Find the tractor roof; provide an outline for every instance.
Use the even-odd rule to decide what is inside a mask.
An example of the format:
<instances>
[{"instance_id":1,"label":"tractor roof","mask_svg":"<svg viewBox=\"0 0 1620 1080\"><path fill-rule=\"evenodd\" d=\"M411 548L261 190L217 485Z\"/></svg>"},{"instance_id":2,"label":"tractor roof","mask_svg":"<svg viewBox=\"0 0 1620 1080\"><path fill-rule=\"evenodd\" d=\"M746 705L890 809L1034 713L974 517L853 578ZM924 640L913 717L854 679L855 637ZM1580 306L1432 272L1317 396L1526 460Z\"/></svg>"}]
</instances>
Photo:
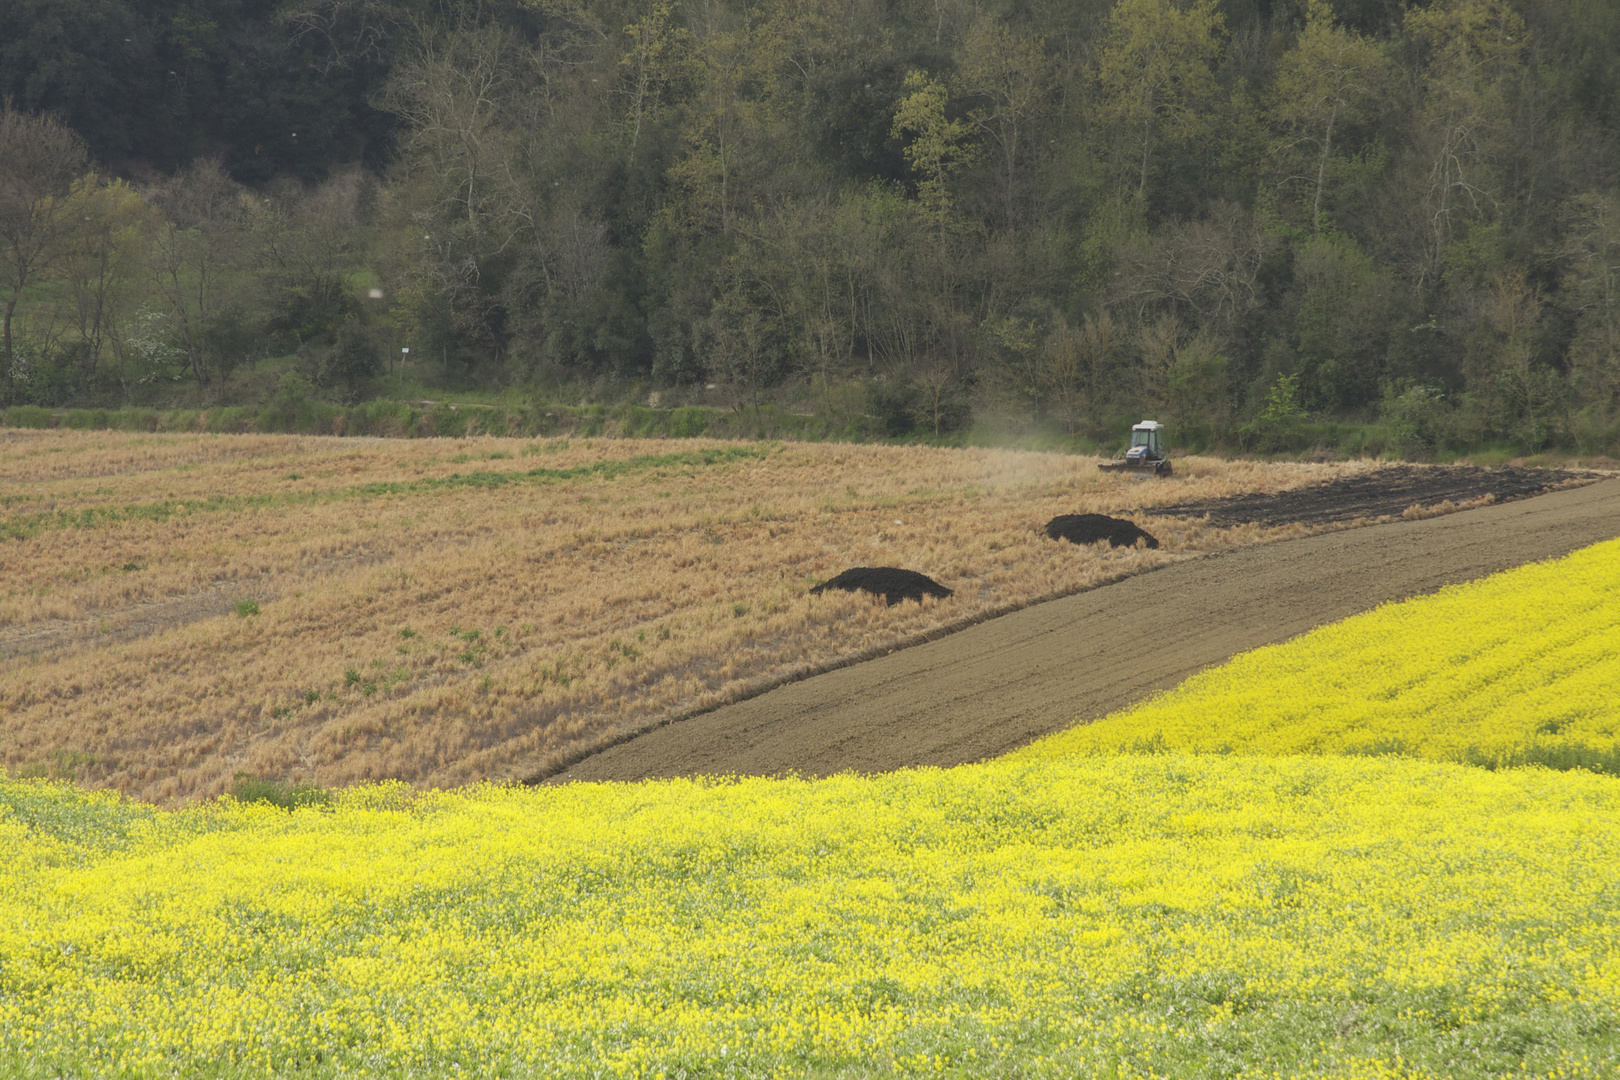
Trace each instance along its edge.
<instances>
[{"instance_id":1,"label":"tractor roof","mask_svg":"<svg viewBox=\"0 0 1620 1080\"><path fill-rule=\"evenodd\" d=\"M1150 431L1161 430L1163 425L1156 421L1152 420L1145 420L1133 426L1132 431Z\"/></svg>"}]
</instances>

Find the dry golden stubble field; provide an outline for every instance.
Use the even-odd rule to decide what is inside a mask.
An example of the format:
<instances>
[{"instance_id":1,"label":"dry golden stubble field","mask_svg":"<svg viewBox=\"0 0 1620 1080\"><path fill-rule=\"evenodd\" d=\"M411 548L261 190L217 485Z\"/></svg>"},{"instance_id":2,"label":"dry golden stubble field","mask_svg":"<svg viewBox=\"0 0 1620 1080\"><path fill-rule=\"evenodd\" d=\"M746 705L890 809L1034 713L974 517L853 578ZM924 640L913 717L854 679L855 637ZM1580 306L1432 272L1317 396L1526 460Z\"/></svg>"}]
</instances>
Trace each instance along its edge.
<instances>
[{"instance_id":1,"label":"dry golden stubble field","mask_svg":"<svg viewBox=\"0 0 1620 1080\"><path fill-rule=\"evenodd\" d=\"M0 766L14 775L59 775L166 804L220 793L238 773L332 785L392 777L427 786L535 776L650 724L744 696L762 687L996 613L1209 550L1294 534L1299 529L1220 528L1132 513L1163 544L1159 550L1080 547L1047 539L1039 529L1057 513L1125 513L1160 504L1287 488L1375 465L1270 464L1183 459L1173 481L1141 482L1098 474L1094 458L1006 451L814 444L732 444L707 441L364 440L285 436L148 435L0 430ZM889 606L862 594L808 595L812 585L856 564L917 569L957 591L952 599Z\"/></svg>"}]
</instances>

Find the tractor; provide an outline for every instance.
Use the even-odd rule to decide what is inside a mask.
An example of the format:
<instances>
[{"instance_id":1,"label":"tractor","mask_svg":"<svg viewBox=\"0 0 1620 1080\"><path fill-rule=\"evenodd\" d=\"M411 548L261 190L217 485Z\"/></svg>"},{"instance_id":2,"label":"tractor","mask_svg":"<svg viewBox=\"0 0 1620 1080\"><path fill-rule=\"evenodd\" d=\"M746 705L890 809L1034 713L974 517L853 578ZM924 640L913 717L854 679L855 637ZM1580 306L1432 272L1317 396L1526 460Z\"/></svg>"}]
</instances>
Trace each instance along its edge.
<instances>
[{"instance_id":1,"label":"tractor","mask_svg":"<svg viewBox=\"0 0 1620 1080\"><path fill-rule=\"evenodd\" d=\"M1110 462L1099 464L1100 471L1117 472L1137 477L1169 477L1172 473L1171 463L1166 454L1162 424L1152 420L1145 420L1132 427L1129 447Z\"/></svg>"}]
</instances>

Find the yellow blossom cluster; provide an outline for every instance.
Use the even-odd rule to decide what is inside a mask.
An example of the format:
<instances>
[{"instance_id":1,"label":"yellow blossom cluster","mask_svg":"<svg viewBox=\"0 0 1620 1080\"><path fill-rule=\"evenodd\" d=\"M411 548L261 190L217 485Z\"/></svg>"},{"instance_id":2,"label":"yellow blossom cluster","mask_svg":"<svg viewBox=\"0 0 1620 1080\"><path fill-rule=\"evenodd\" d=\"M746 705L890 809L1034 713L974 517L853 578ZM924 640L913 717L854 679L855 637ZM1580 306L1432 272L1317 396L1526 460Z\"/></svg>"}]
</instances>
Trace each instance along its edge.
<instances>
[{"instance_id":1,"label":"yellow blossom cluster","mask_svg":"<svg viewBox=\"0 0 1620 1080\"><path fill-rule=\"evenodd\" d=\"M1180 687L1103 720L1055 735L1018 753L1031 758L1163 748L1187 752L1275 755L1396 753L1498 767L1527 764L1620 771L1620 539L1411 600L1386 605L1284 643L1255 650L1188 680Z\"/></svg>"}]
</instances>

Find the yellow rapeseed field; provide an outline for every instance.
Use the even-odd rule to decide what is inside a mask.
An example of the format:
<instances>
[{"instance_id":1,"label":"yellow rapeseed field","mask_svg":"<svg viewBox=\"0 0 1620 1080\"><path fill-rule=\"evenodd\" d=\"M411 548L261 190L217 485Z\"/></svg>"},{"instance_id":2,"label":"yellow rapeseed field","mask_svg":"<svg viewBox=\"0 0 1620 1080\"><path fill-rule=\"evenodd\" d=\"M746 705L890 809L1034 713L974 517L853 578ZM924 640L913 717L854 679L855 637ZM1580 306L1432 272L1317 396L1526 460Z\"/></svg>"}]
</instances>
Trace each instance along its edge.
<instances>
[{"instance_id":1,"label":"yellow rapeseed field","mask_svg":"<svg viewBox=\"0 0 1620 1080\"><path fill-rule=\"evenodd\" d=\"M733 444L699 440L340 439L260 435L173 435L0 430L0 764L14 775L54 776L171 805L223 792L238 773L331 786L398 778L425 787L542 773L620 735L853 656L1210 549L1282 535L1287 530L1223 529L1151 517L1151 506L1249 491L1281 489L1376 465L1300 465L1184 460L1175 480L1147 485L1098 474L1094 458L1002 451L815 444ZM951 599L890 607L860 594L809 595L812 585L855 565L894 565L923 572L956 591ZM1083 512L1132 513L1163 541L1159 551L1070 546L1038 532L1053 515Z\"/></svg>"},{"instance_id":2,"label":"yellow rapeseed field","mask_svg":"<svg viewBox=\"0 0 1620 1080\"><path fill-rule=\"evenodd\" d=\"M40 1076L544 1076L1499 1077L1620 1075L1619 783L1589 773L1486 769L1397 759L1160 756L1017 761L862 778L691 781L417 794L401 785L351 789L324 812L222 803L170 813L54 785L0 782L0 1075Z\"/></svg>"},{"instance_id":3,"label":"yellow rapeseed field","mask_svg":"<svg viewBox=\"0 0 1620 1080\"><path fill-rule=\"evenodd\" d=\"M1466 761L1495 766L1532 763L1620 772L1620 539L1445 590L1434 595L1392 604L1239 657L1139 706L1043 740L1017 753L1032 758L1064 758L1079 754L1162 747L1176 751L1274 755L1401 753L1431 759Z\"/></svg>"}]
</instances>

